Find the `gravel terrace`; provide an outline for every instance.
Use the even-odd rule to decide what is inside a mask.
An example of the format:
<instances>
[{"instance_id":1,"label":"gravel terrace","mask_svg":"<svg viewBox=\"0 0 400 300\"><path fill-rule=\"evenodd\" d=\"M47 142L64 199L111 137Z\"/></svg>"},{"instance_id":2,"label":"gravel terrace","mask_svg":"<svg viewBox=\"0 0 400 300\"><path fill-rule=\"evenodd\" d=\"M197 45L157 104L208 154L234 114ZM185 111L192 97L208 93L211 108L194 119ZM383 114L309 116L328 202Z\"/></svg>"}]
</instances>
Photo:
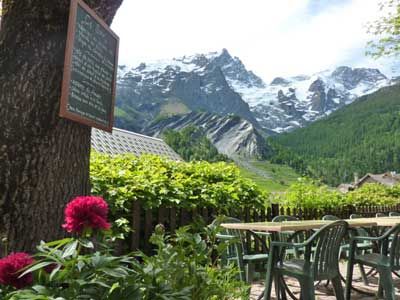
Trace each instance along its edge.
<instances>
[{"instance_id":1,"label":"gravel terrace","mask_svg":"<svg viewBox=\"0 0 400 300\"><path fill-rule=\"evenodd\" d=\"M366 291L373 292L377 292L378 275L374 276L368 277L369 281L369 286L364 285L361 279L358 266L355 266L354 271L353 282L353 286ZM320 300L336 300L333 289L331 285L326 286L324 281L317 286L316 291L316 298ZM254 300L262 293L263 289L264 281L257 281L252 284L251 293L251 299ZM300 289L297 281L291 278L287 278L285 279L291 291L293 291L296 297L300 298ZM379 299L374 296L367 296L363 294L353 291L351 299L357 300L361 299L366 300ZM400 299L400 279L394 275L393 276L396 288L396 293L397 299ZM341 274L345 276L346 272L346 263L340 263ZM272 291L272 299L276 299L275 298L274 288ZM370 269L366 268L366 272ZM343 286L344 289L344 283Z\"/></svg>"}]
</instances>

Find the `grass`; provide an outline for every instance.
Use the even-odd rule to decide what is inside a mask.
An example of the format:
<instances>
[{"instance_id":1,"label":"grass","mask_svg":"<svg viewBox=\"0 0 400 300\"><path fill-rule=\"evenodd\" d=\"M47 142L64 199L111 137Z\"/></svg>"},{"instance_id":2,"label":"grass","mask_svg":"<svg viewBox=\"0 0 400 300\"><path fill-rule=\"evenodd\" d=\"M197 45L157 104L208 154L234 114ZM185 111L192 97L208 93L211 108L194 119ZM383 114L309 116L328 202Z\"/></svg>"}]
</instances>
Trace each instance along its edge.
<instances>
[{"instance_id":1,"label":"grass","mask_svg":"<svg viewBox=\"0 0 400 300\"><path fill-rule=\"evenodd\" d=\"M269 162L265 161L261 161L251 160L252 161L241 162L237 163L240 169L242 176L252 180L263 190L277 192L286 190L290 185L292 183L296 181L301 176L297 173L291 168L285 165L281 165L273 164Z\"/></svg>"},{"instance_id":2,"label":"grass","mask_svg":"<svg viewBox=\"0 0 400 300\"><path fill-rule=\"evenodd\" d=\"M166 116L170 117L171 116L185 114L190 112L190 109L178 98L176 98L170 97L167 102L163 105L159 114L161 116Z\"/></svg>"}]
</instances>

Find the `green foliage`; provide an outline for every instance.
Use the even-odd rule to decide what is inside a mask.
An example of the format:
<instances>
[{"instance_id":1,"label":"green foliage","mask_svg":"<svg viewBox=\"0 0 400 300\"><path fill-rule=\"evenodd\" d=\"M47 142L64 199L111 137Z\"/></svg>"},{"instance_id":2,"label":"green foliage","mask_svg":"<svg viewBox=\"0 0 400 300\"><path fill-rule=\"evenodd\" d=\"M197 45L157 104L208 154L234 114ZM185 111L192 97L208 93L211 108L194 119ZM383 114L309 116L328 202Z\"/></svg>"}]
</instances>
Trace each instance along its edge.
<instances>
[{"instance_id":1,"label":"green foliage","mask_svg":"<svg viewBox=\"0 0 400 300\"><path fill-rule=\"evenodd\" d=\"M365 184L360 188L348 193L347 196L347 201L352 204L356 206L373 205L392 205L400 203L400 185L393 187L387 187L383 185L377 184Z\"/></svg>"},{"instance_id":2,"label":"green foliage","mask_svg":"<svg viewBox=\"0 0 400 300\"><path fill-rule=\"evenodd\" d=\"M104 154L92 153L90 170L92 189L92 194L101 196L108 201L111 212L111 217L114 221L114 230L124 235L129 232L129 221L131 217L131 210L133 201L139 201L144 208L171 207L185 208L204 207L213 207L221 213L225 213L232 209L248 207L262 207L267 199L266 193L261 191L255 184L239 175L239 170L232 164L223 163L193 162L188 163L171 161L157 156L145 156L137 157L130 155L109 156Z\"/></svg>"},{"instance_id":3,"label":"green foliage","mask_svg":"<svg viewBox=\"0 0 400 300\"><path fill-rule=\"evenodd\" d=\"M302 178L297 182L291 185L289 189L284 193L276 195L274 201L279 203L284 206L291 207L313 209L338 209L350 206L368 206L389 205L400 204L400 185L393 187L389 187L378 184L365 184L360 188L348 193L344 194L335 189L330 188L325 185L319 184L310 180Z\"/></svg>"},{"instance_id":4,"label":"green foliage","mask_svg":"<svg viewBox=\"0 0 400 300\"><path fill-rule=\"evenodd\" d=\"M384 88L372 94L362 97L355 102L333 113L325 119L315 122L307 127L274 137L274 142L290 150L289 154L282 161L289 164L292 158L300 156L307 166L307 174L320 179L324 182L334 186L344 182L351 182L354 174L379 173L400 170L400 85L390 87Z\"/></svg>"},{"instance_id":5,"label":"green foliage","mask_svg":"<svg viewBox=\"0 0 400 300\"><path fill-rule=\"evenodd\" d=\"M380 4L380 10L386 14L368 25L368 32L376 36L379 39L372 41L368 42L367 55L377 58L382 56L397 55L400 53L400 0L383 0Z\"/></svg>"},{"instance_id":6,"label":"green foliage","mask_svg":"<svg viewBox=\"0 0 400 300\"><path fill-rule=\"evenodd\" d=\"M196 229L189 227L180 228L174 237L167 236L159 229L150 239L157 247L156 253L152 256L147 256L142 253L136 253L142 262L130 255L122 256L114 256L110 254L110 249L91 240L80 238L69 238L48 243L41 243L38 247L38 252L35 256L36 262L26 269L24 273L34 273L34 286L19 290L11 288L0 290L0 299L9 300L76 300L80 299L115 300L133 299L138 300L221 300L248 299L248 287L237 279L237 269L230 266L222 267L218 265L219 254L226 249L226 244L216 244L216 234L220 228L211 226L200 229Z\"/></svg>"},{"instance_id":7,"label":"green foliage","mask_svg":"<svg viewBox=\"0 0 400 300\"><path fill-rule=\"evenodd\" d=\"M151 256L141 255L145 266L141 275L145 286L152 287L146 289L145 294L146 299L156 299L160 291L164 291L166 283L170 291L180 291L185 292L185 298L180 298L176 295L174 299L209 300L248 299L248 287L237 279L237 269L230 267L225 267L217 266L215 258L215 254L220 255L225 249L227 244L216 244L216 233L220 229L213 225L207 227L201 226L201 229L192 234L193 228L189 227L183 227L179 229L174 237L165 235L161 232L157 233L152 236L151 240L157 247L155 255Z\"/></svg>"},{"instance_id":8,"label":"green foliage","mask_svg":"<svg viewBox=\"0 0 400 300\"><path fill-rule=\"evenodd\" d=\"M141 290L139 274L135 269L140 269L141 267L137 261L131 257L126 256L116 257L109 254L103 251L94 251L94 242L84 239L67 238L62 240L46 243L41 243L38 247L38 252L35 256L36 262L25 271L25 273L34 273L34 283L33 287L12 291L3 296L5 300L52 300L93 299L115 300L126 299L141 299Z\"/></svg>"},{"instance_id":9,"label":"green foliage","mask_svg":"<svg viewBox=\"0 0 400 300\"><path fill-rule=\"evenodd\" d=\"M229 161L229 158L225 155L219 154L217 149L215 147L209 140L206 136L203 130L194 126L189 126L179 131L168 130L164 132L164 138L165 142L179 154L181 155L184 160L189 161L203 160L211 162L222 161Z\"/></svg>"},{"instance_id":10,"label":"green foliage","mask_svg":"<svg viewBox=\"0 0 400 300\"><path fill-rule=\"evenodd\" d=\"M307 179L302 178L295 183L291 185L285 193L277 195L275 201L278 201L285 206L291 207L313 209L330 209L340 207L347 205L346 199L345 195L335 190L329 188L325 185L321 185Z\"/></svg>"}]
</instances>

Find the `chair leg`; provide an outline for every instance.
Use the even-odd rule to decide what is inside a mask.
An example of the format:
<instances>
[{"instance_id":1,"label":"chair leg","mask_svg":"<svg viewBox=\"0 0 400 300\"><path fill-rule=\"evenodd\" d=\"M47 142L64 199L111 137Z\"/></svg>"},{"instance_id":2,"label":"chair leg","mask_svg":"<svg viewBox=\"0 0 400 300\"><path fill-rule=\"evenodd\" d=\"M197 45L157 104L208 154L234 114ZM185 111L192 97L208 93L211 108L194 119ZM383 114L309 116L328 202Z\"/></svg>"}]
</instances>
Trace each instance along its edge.
<instances>
[{"instance_id":1,"label":"chair leg","mask_svg":"<svg viewBox=\"0 0 400 300\"><path fill-rule=\"evenodd\" d=\"M275 290L276 298L277 300L281 300L281 295L282 291L280 283L280 276L279 274L275 274L274 276Z\"/></svg>"},{"instance_id":2,"label":"chair leg","mask_svg":"<svg viewBox=\"0 0 400 300\"><path fill-rule=\"evenodd\" d=\"M308 279L301 279L299 281L301 288L301 300L315 300L315 290L314 283L312 280Z\"/></svg>"},{"instance_id":3,"label":"chair leg","mask_svg":"<svg viewBox=\"0 0 400 300\"><path fill-rule=\"evenodd\" d=\"M345 290L345 298L346 300L350 300L351 294L352 285L353 271L354 266L353 263L352 255L350 253L349 257L347 269L346 281Z\"/></svg>"},{"instance_id":4,"label":"chair leg","mask_svg":"<svg viewBox=\"0 0 400 300\"><path fill-rule=\"evenodd\" d=\"M268 258L266 276L265 286L264 295L264 300L270 300L271 298L271 294L272 286L274 275L273 269L275 264L275 252L273 247L270 252L270 254Z\"/></svg>"},{"instance_id":5,"label":"chair leg","mask_svg":"<svg viewBox=\"0 0 400 300\"><path fill-rule=\"evenodd\" d=\"M391 270L384 268L386 269L381 269L379 270L380 282L384 291L384 299L387 300L394 300L396 299L393 282L392 276L391 274Z\"/></svg>"},{"instance_id":6,"label":"chair leg","mask_svg":"<svg viewBox=\"0 0 400 300\"><path fill-rule=\"evenodd\" d=\"M284 281L284 280L283 276L280 276L280 283L281 295L281 299L283 300L287 300L287 293L286 289L287 287L285 282Z\"/></svg>"},{"instance_id":7,"label":"chair leg","mask_svg":"<svg viewBox=\"0 0 400 300\"><path fill-rule=\"evenodd\" d=\"M245 270L246 268L246 282L250 284L252 283L253 279L253 275L255 271L255 267L254 263L250 262L249 261L246 265Z\"/></svg>"},{"instance_id":8,"label":"chair leg","mask_svg":"<svg viewBox=\"0 0 400 300\"><path fill-rule=\"evenodd\" d=\"M368 278L367 278L365 270L363 265L359 264L358 264L360 271L363 282L365 285L369 285Z\"/></svg>"},{"instance_id":9,"label":"chair leg","mask_svg":"<svg viewBox=\"0 0 400 300\"><path fill-rule=\"evenodd\" d=\"M246 281L246 274L244 265L243 260L241 255L237 255L236 257L236 261L239 271L239 276L241 281ZM235 244L236 249L236 253L240 253L239 250L240 252L239 246Z\"/></svg>"},{"instance_id":10,"label":"chair leg","mask_svg":"<svg viewBox=\"0 0 400 300\"><path fill-rule=\"evenodd\" d=\"M341 282L341 280L340 276L338 276L332 279L332 283L334 288L335 294L337 300L344 300L344 293L343 288Z\"/></svg>"}]
</instances>

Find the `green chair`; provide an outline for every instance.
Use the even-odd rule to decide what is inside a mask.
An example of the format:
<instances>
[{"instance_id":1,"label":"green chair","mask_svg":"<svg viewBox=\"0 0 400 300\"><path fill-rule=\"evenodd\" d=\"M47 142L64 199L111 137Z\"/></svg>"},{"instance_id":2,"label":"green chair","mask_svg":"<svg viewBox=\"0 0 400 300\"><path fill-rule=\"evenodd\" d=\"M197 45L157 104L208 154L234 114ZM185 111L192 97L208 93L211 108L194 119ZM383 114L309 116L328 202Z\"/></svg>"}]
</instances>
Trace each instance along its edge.
<instances>
[{"instance_id":1,"label":"green chair","mask_svg":"<svg viewBox=\"0 0 400 300\"><path fill-rule=\"evenodd\" d=\"M265 265L268 260L268 249L263 240L255 233L251 231L247 231L249 233L251 240L246 242L246 231L233 229L223 229L216 237L222 242L227 242L227 246L224 253L221 258L221 262L225 265L233 262L238 267L240 280L250 283L252 282L255 270L255 266L258 264ZM257 239L262 246L263 253L248 253L247 243L253 241ZM239 219L228 217L225 217L214 220L213 224L228 223L242 223Z\"/></svg>"},{"instance_id":2,"label":"green chair","mask_svg":"<svg viewBox=\"0 0 400 300\"><path fill-rule=\"evenodd\" d=\"M270 257L268 263L264 299L269 300L271 292L273 278L276 286L277 300L281 299L281 295L282 289L280 281L282 276L286 276L295 278L299 281L301 288L301 299L308 300L315 300L315 294L314 281L330 280L333 284L337 300L344 300L343 288L342 288L339 270L339 262L338 257L341 243L347 231L348 225L345 221L339 220L326 225L314 233L309 239L302 243L272 242L270 250ZM292 247L304 249L304 259L296 259L284 260L281 254L281 247Z\"/></svg>"},{"instance_id":3,"label":"green chair","mask_svg":"<svg viewBox=\"0 0 400 300\"><path fill-rule=\"evenodd\" d=\"M398 212L389 212L389 217L399 217L400 215L400 213Z\"/></svg>"},{"instance_id":4,"label":"green chair","mask_svg":"<svg viewBox=\"0 0 400 300\"><path fill-rule=\"evenodd\" d=\"M294 216L282 215L277 215L279 216L275 216L272 220L272 222L281 222L292 221L296 221L300 220L298 218Z\"/></svg>"},{"instance_id":5,"label":"green chair","mask_svg":"<svg viewBox=\"0 0 400 300\"><path fill-rule=\"evenodd\" d=\"M343 252L345 257L348 257L350 248L349 239L349 234L346 234L346 237L344 238L340 247L339 255L339 259L341 256L342 258ZM367 277L368 275L362 265L359 265L359 266L361 277L365 285L369 285L368 279ZM373 244L369 243L360 243L359 246L360 251L366 251L371 250ZM340 218L336 216L332 215L326 215L322 217L322 220L326 220L335 221L340 220ZM353 215L353 218L355 218L359 216L360 215ZM350 236L352 234L351 230L350 232Z\"/></svg>"},{"instance_id":6,"label":"green chair","mask_svg":"<svg viewBox=\"0 0 400 300\"><path fill-rule=\"evenodd\" d=\"M352 285L352 281L354 264L360 264L368 266L377 270L379 274L379 280L380 282L378 294L381 294L383 288L384 295L384 299L389 300L395 300L395 293L392 276L392 272L400 271L400 224L399 224L387 230L381 237L360 236L356 236L351 239L350 253L347 272L345 297L346 295L346 300L350 300L350 296ZM359 255L356 254L357 246L359 242L368 241L372 243L378 243L380 247L379 253L370 253Z\"/></svg>"},{"instance_id":7,"label":"green chair","mask_svg":"<svg viewBox=\"0 0 400 300\"><path fill-rule=\"evenodd\" d=\"M340 220L340 218L334 215L326 215L322 217L322 220L331 221L335 221Z\"/></svg>"},{"instance_id":8,"label":"green chair","mask_svg":"<svg viewBox=\"0 0 400 300\"><path fill-rule=\"evenodd\" d=\"M283 232L279 233L275 239L276 240L283 242L292 242L299 243L304 242L307 238L307 232L305 231L297 232L289 231L285 231L287 232ZM298 217L293 216L283 215L278 215L272 219L272 222L280 222L295 221L299 221ZM300 257L301 253L301 249L292 248L290 247L286 247L285 252L286 255L293 257L293 256L297 258Z\"/></svg>"},{"instance_id":9,"label":"green chair","mask_svg":"<svg viewBox=\"0 0 400 300\"><path fill-rule=\"evenodd\" d=\"M363 252L372 251L374 247L373 243L372 243L368 241L361 241L358 246L358 250L362 251ZM371 236L371 235L365 228L357 227L355 230L349 232L353 237L355 232L357 236ZM363 216L358 214L351 214L350 216L350 220L351 219L363 218Z\"/></svg>"}]
</instances>

